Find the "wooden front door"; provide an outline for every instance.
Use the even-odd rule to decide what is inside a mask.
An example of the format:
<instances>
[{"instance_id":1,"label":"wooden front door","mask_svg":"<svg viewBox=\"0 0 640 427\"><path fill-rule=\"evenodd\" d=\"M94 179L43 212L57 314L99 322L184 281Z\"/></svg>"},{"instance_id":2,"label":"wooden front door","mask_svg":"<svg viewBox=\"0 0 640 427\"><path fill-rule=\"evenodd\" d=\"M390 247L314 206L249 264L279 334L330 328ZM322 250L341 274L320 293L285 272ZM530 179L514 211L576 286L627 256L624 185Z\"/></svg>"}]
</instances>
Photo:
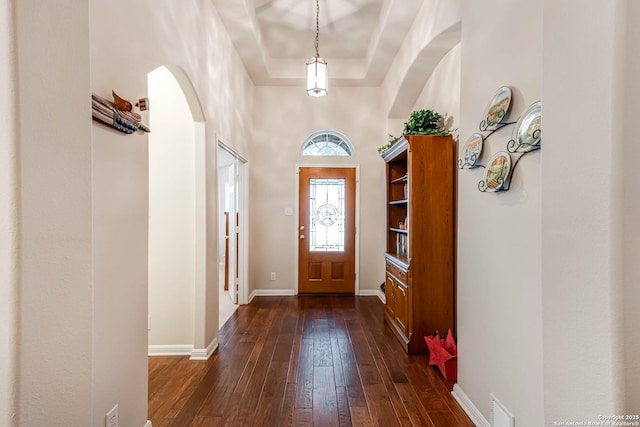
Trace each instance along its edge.
<instances>
[{"instance_id":1,"label":"wooden front door","mask_svg":"<svg viewBox=\"0 0 640 427\"><path fill-rule=\"evenodd\" d=\"M355 168L300 168L299 223L299 293L355 293L355 204L356 174Z\"/></svg>"}]
</instances>

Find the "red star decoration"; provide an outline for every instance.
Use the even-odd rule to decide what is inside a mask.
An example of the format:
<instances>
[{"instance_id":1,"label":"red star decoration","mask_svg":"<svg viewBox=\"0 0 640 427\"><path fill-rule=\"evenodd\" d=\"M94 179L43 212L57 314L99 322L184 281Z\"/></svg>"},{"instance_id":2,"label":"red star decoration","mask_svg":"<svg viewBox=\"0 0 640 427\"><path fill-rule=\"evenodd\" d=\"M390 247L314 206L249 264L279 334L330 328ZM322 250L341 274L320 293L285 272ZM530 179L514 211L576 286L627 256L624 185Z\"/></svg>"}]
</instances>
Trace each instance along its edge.
<instances>
[{"instance_id":1,"label":"red star decoration","mask_svg":"<svg viewBox=\"0 0 640 427\"><path fill-rule=\"evenodd\" d=\"M438 331L436 331L435 335L430 337L424 337L430 352L429 365L437 365L445 378L445 379L454 381L457 380L457 347L451 329L449 329L447 335L444 339L440 337Z\"/></svg>"}]
</instances>

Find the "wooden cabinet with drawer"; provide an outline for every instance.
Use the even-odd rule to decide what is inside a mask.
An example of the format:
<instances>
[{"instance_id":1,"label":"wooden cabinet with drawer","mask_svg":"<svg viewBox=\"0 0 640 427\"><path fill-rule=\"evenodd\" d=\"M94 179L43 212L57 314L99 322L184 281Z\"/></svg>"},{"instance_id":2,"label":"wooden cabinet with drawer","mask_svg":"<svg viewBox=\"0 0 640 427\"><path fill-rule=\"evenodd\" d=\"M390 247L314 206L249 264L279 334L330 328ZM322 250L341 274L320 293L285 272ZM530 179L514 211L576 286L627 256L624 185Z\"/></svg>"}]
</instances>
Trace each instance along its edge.
<instances>
[{"instance_id":1,"label":"wooden cabinet with drawer","mask_svg":"<svg viewBox=\"0 0 640 427\"><path fill-rule=\"evenodd\" d=\"M408 288L406 282L407 272L393 267L387 270L385 291L387 304L386 305L386 315L396 329L396 334L399 333L402 340L408 342L408 313L407 300Z\"/></svg>"},{"instance_id":2,"label":"wooden cabinet with drawer","mask_svg":"<svg viewBox=\"0 0 640 427\"><path fill-rule=\"evenodd\" d=\"M444 335L450 327L455 331L454 236L455 201L454 196L454 157L453 142L451 136L406 136L381 155L386 162L387 192L386 221L387 246L385 255L386 267L386 301L385 320L408 353L423 353L428 351L424 338L437 330Z\"/></svg>"}]
</instances>

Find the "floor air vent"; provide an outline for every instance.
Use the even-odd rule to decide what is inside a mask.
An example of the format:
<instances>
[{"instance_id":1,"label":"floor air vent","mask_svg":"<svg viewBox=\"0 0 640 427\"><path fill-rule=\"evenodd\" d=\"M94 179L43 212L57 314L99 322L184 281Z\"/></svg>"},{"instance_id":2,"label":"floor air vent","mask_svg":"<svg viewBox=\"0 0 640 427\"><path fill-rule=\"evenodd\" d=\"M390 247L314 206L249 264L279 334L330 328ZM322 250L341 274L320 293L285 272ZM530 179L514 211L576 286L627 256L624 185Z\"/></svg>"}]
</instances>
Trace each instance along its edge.
<instances>
[{"instance_id":1,"label":"floor air vent","mask_svg":"<svg viewBox=\"0 0 640 427\"><path fill-rule=\"evenodd\" d=\"M495 396L491 393L491 427L514 427L515 425L514 417Z\"/></svg>"}]
</instances>

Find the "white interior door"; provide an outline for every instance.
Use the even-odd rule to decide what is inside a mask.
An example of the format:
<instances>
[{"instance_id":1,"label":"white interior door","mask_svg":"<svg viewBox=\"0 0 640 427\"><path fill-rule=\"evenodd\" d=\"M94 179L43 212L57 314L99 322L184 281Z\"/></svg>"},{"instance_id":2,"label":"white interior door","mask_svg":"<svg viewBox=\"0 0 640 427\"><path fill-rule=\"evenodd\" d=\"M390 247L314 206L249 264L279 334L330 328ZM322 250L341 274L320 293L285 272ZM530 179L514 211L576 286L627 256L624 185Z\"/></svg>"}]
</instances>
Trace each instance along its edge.
<instances>
[{"instance_id":1,"label":"white interior door","mask_svg":"<svg viewBox=\"0 0 640 427\"><path fill-rule=\"evenodd\" d=\"M247 238L246 234L247 186L247 162L223 144L219 144L218 166L219 190L220 194L219 201L219 215L224 215L224 212L228 212L229 222L228 232L221 227L220 236L228 242L228 251L221 250L221 257L226 253L227 257L219 261L225 264L225 276L229 278L228 294L233 304L246 303L246 298L244 294L244 285L247 275L246 248Z\"/></svg>"}]
</instances>

